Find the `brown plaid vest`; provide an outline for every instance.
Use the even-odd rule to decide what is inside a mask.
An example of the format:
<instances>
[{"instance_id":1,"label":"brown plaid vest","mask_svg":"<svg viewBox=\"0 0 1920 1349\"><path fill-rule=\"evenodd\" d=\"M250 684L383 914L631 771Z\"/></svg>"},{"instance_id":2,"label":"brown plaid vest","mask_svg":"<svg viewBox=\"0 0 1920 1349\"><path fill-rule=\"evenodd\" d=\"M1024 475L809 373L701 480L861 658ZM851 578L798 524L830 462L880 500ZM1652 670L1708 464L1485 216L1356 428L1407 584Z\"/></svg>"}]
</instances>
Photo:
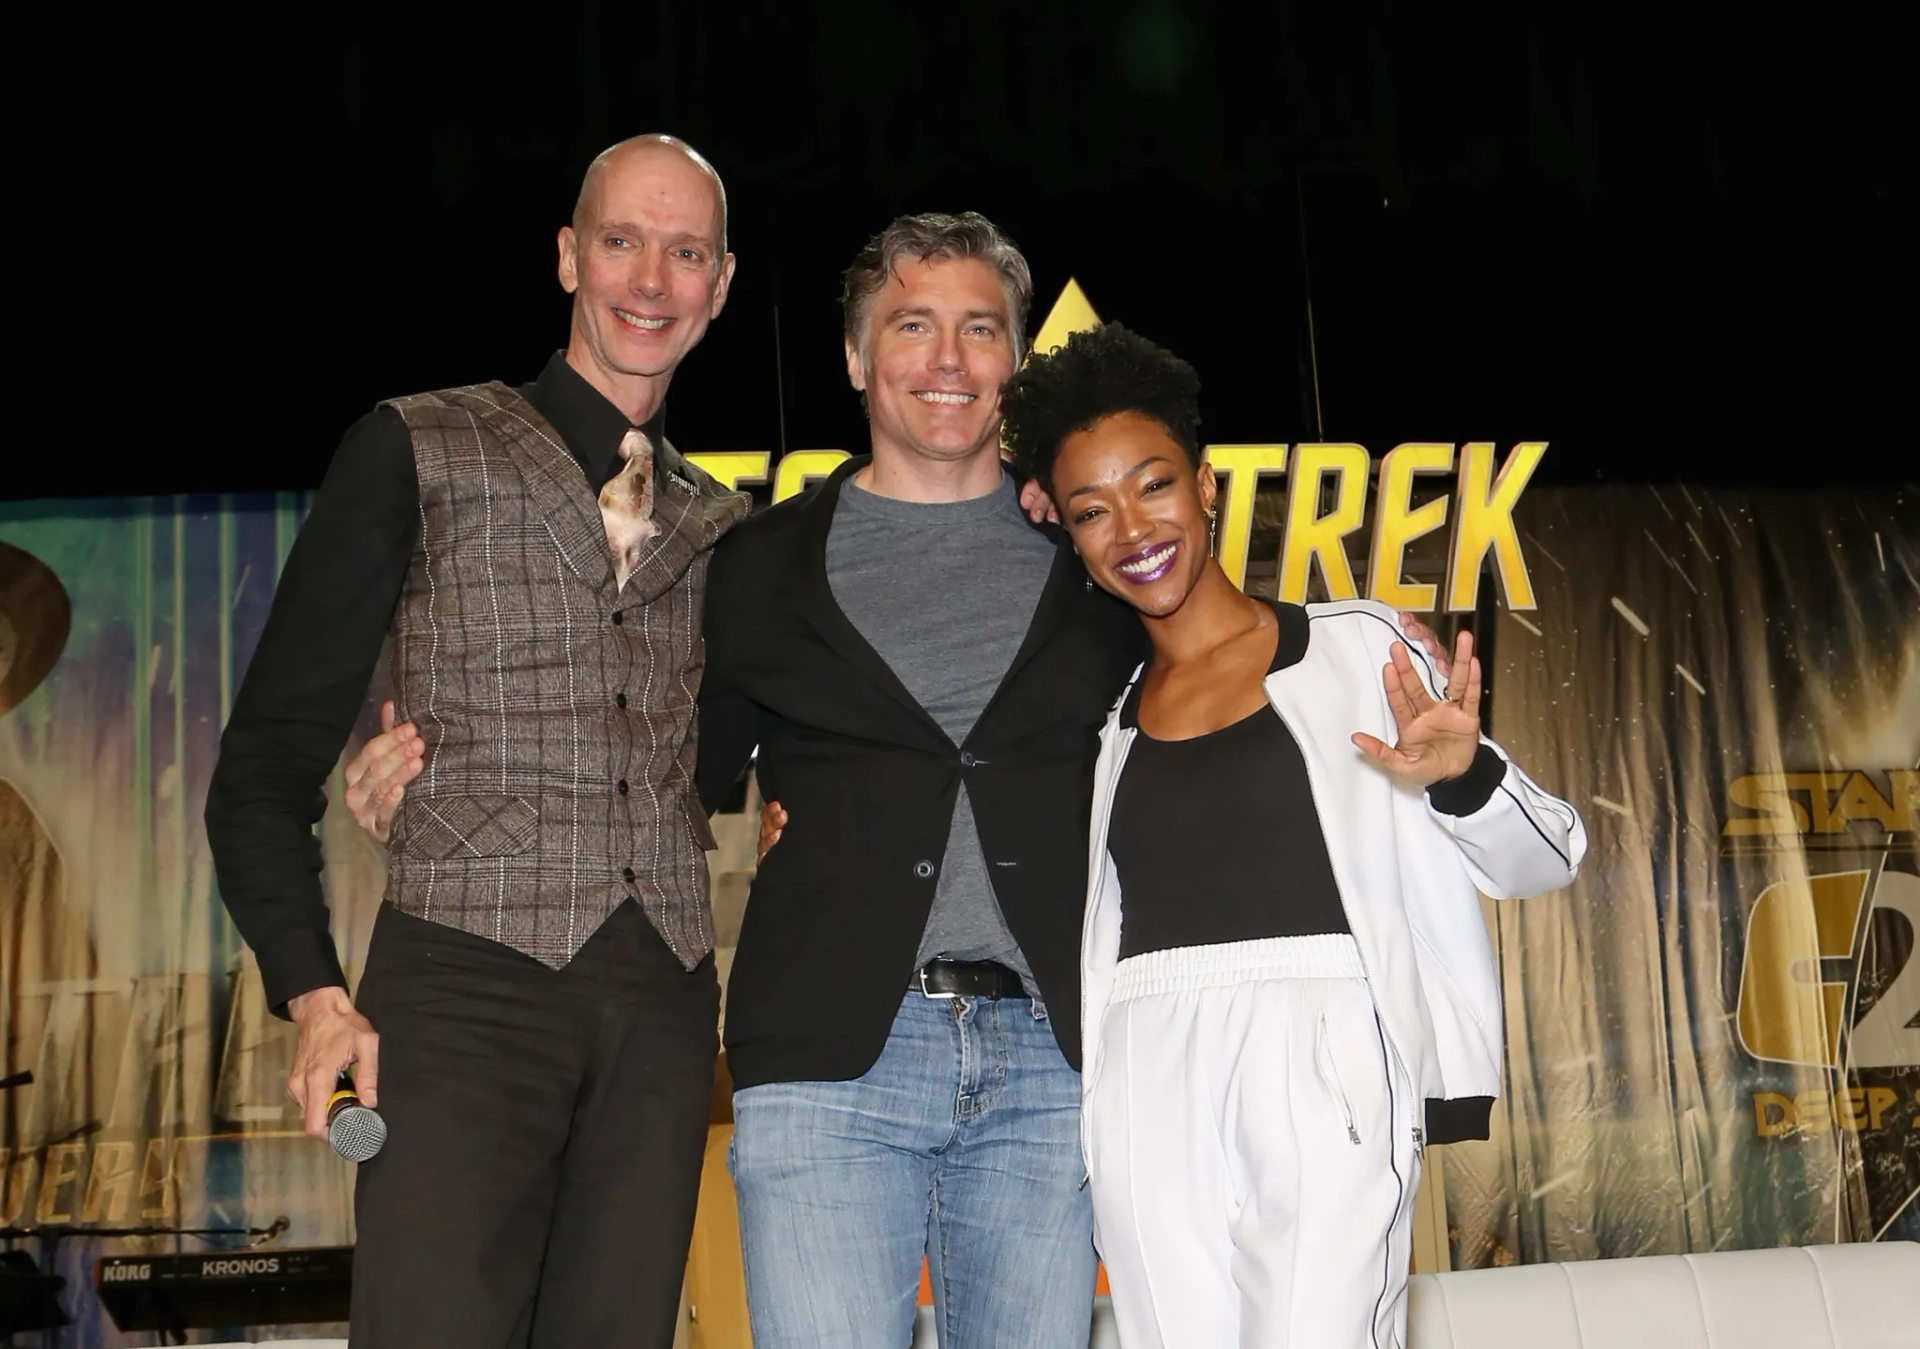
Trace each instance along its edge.
<instances>
[{"instance_id":1,"label":"brown plaid vest","mask_svg":"<svg viewBox=\"0 0 1920 1349\"><path fill-rule=\"evenodd\" d=\"M660 526L623 590L617 592L597 497L558 434L527 400L505 385L493 383L393 400L411 435L422 511L419 537L392 626L392 676L401 718L413 721L426 741L427 760L393 820L386 899L407 913L490 938L559 969L623 901L633 897L686 968L713 949L705 851L714 845L694 787L695 700L704 661L701 619L710 549L746 512L747 498L723 489L664 444L658 447L655 517Z\"/></svg>"}]
</instances>

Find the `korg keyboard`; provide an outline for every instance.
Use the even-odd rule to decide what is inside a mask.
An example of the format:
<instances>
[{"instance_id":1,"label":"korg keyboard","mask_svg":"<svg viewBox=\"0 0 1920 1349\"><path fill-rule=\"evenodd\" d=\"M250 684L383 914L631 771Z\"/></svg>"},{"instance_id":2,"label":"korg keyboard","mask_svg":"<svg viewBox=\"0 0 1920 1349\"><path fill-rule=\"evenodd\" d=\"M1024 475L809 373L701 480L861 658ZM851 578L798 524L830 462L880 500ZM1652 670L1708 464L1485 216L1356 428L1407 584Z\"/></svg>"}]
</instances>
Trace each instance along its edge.
<instances>
[{"instance_id":1,"label":"korg keyboard","mask_svg":"<svg viewBox=\"0 0 1920 1349\"><path fill-rule=\"evenodd\" d=\"M347 1321L350 1295L352 1246L293 1249L258 1248L188 1254L102 1256L95 1286L117 1327L122 1331L169 1330Z\"/></svg>"}]
</instances>

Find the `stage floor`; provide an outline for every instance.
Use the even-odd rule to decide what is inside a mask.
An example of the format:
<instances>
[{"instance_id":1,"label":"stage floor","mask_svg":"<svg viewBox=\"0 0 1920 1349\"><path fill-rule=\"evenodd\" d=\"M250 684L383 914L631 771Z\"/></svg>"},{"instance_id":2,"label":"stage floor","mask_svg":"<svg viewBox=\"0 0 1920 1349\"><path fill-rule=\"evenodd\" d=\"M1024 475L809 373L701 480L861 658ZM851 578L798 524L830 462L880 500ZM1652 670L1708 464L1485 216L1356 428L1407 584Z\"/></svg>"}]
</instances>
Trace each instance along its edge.
<instances>
[{"instance_id":1,"label":"stage floor","mask_svg":"<svg viewBox=\"0 0 1920 1349\"><path fill-rule=\"evenodd\" d=\"M1097 1299L1089 1349L1120 1349L1107 1298ZM912 1349L935 1349L937 1342L931 1307L921 1307L918 1312ZM274 1349L349 1349L347 1340L300 1340L271 1342ZM240 1341L203 1347L201 1349L253 1349Z\"/></svg>"}]
</instances>

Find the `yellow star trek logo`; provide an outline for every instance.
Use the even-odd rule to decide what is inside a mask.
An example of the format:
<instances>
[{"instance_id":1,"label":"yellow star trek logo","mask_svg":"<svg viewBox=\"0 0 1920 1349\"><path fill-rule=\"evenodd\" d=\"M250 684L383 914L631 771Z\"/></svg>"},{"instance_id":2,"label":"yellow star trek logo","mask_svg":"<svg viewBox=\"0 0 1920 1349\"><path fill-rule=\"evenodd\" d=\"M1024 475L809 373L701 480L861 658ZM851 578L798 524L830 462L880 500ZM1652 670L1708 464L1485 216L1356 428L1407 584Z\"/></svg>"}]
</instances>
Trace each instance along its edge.
<instances>
[{"instance_id":1,"label":"yellow star trek logo","mask_svg":"<svg viewBox=\"0 0 1920 1349\"><path fill-rule=\"evenodd\" d=\"M1399 445L1375 461L1364 447L1349 443L1209 445L1206 452L1216 473L1226 479L1218 538L1219 562L1236 585L1245 586L1256 493L1262 478L1284 478L1290 485L1283 541L1278 562L1278 598L1303 603L1316 570L1329 600L1360 596L1345 540L1366 524L1370 482L1374 482L1372 531L1366 554L1367 596L1401 610L1463 612L1475 609L1488 555L1507 608L1534 610L1536 599L1513 517L1514 507L1548 447L1545 442L1520 442L1498 466L1493 442L1415 442ZM785 454L774 469L768 452L695 453L685 456L729 488L766 483L772 467L774 503L798 494L808 482L827 476L850 455L844 450L797 450ZM1034 352L1051 353L1076 332L1095 328L1101 320L1077 281L1069 279L1032 341ZM1414 541L1448 526L1452 525L1444 583L1411 582L1404 577L1405 554ZM1419 478L1453 476L1454 490L1414 506L1412 499Z\"/></svg>"}]
</instances>

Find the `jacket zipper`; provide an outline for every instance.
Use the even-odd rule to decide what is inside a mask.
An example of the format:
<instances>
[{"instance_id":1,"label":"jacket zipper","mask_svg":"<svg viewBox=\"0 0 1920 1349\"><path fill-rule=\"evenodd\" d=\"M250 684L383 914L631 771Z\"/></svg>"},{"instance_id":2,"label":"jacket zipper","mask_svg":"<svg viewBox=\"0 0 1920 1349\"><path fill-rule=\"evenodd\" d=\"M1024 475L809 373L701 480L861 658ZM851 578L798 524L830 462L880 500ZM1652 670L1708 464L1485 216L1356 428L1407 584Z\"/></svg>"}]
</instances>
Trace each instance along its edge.
<instances>
[{"instance_id":1,"label":"jacket zipper","mask_svg":"<svg viewBox=\"0 0 1920 1349\"><path fill-rule=\"evenodd\" d=\"M1319 1018L1316 1036L1315 1057L1324 1083L1333 1095L1344 1119L1347 1133L1352 1143L1357 1146L1361 1144L1350 1102L1339 1075L1337 1065L1332 1054L1326 1017L1323 1012Z\"/></svg>"},{"instance_id":2,"label":"jacket zipper","mask_svg":"<svg viewBox=\"0 0 1920 1349\"><path fill-rule=\"evenodd\" d=\"M1299 729L1274 696L1272 688L1262 681L1268 701L1302 750L1302 761L1307 773L1311 796L1315 806L1314 817L1331 865L1336 854L1317 805L1323 794L1314 769L1313 755L1307 752L1308 741L1301 736ZM1373 991L1373 983L1364 947L1358 942L1356 933L1355 948L1376 1014L1379 1020L1379 1002ZM1352 913L1346 901L1344 890L1340 891L1340 901L1351 934L1355 931ZM1360 1141L1352 1125L1352 1116L1348 1111L1349 1133L1355 1143ZM1410 1085L1414 1086L1416 1100L1419 1094L1418 1084L1413 1082L1409 1074ZM1340 889L1338 874L1335 874L1336 888ZM1384 1022L1380 1021L1384 1040Z\"/></svg>"},{"instance_id":3,"label":"jacket zipper","mask_svg":"<svg viewBox=\"0 0 1920 1349\"><path fill-rule=\"evenodd\" d=\"M1131 743L1133 732L1117 727L1122 737L1115 748L1113 767L1104 786L1104 794L1098 815L1100 835L1097 847L1089 850L1089 870L1099 864L1101 884L1096 888L1090 885L1095 894L1104 897L1104 861L1110 829L1111 806ZM1084 1169L1080 1188L1085 1189L1090 1181L1091 1149L1091 1091L1085 1097L1080 1115L1080 1138ZM1085 954L1083 937L1083 972L1081 992L1081 1027L1083 1043L1097 1043L1097 1029L1088 1025L1089 1007L1085 973ZM1094 1073L1096 1063L1090 1059L1082 1064L1083 1073ZM1089 930L1093 915L1090 909L1082 920Z\"/></svg>"},{"instance_id":4,"label":"jacket zipper","mask_svg":"<svg viewBox=\"0 0 1920 1349\"><path fill-rule=\"evenodd\" d=\"M1319 831L1330 862L1336 855L1317 804L1322 794L1314 769L1312 758L1306 752L1307 741L1287 713L1274 698L1272 689L1265 689L1269 703L1280 717L1297 744L1302 748L1302 760L1306 770L1315 807L1314 813L1316 826ZM1365 952L1356 939L1356 948L1364 975L1368 980L1371 998L1371 974L1367 969ZM1341 905L1351 933L1354 925L1351 911L1346 901L1344 891L1340 892ZM1336 887L1338 890L1338 878L1336 874Z\"/></svg>"}]
</instances>

